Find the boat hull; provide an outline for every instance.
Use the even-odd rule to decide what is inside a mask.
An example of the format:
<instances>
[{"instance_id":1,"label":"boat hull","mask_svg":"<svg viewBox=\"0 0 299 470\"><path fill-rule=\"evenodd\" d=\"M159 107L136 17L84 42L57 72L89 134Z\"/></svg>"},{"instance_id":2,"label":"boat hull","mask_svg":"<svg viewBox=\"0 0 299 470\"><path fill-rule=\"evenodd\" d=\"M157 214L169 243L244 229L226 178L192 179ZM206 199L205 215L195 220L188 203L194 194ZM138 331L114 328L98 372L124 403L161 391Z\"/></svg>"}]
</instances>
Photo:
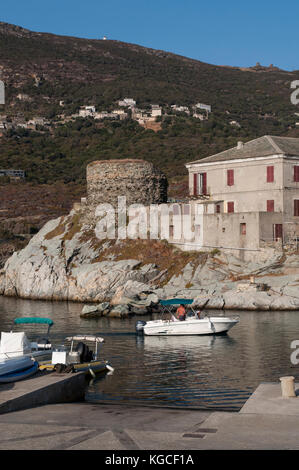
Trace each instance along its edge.
<instances>
[{"instance_id":1,"label":"boat hull","mask_svg":"<svg viewBox=\"0 0 299 470\"><path fill-rule=\"evenodd\" d=\"M171 335L175 336L186 335L206 335L225 334L235 325L239 322L239 319L235 319L226 317L208 317L210 318L198 319L194 319L182 321L158 320L146 322L143 330L145 335L150 336L154 335L165 336Z\"/></svg>"},{"instance_id":2,"label":"boat hull","mask_svg":"<svg viewBox=\"0 0 299 470\"><path fill-rule=\"evenodd\" d=\"M21 356L21 357L2 359L0 361L0 376L10 373L17 372L23 370L32 366L32 362L31 357L27 356Z\"/></svg>"},{"instance_id":3,"label":"boat hull","mask_svg":"<svg viewBox=\"0 0 299 470\"><path fill-rule=\"evenodd\" d=\"M107 371L107 363L103 361L94 361L87 363L69 364L67 365L72 365L73 367L76 372L83 372L90 373L90 371L94 372L96 374L106 371ZM47 370L51 371L55 370L55 364L49 363L51 362L40 362L39 365L39 369L42 370Z\"/></svg>"},{"instance_id":4,"label":"boat hull","mask_svg":"<svg viewBox=\"0 0 299 470\"><path fill-rule=\"evenodd\" d=\"M4 374L0 376L0 383L9 383L19 381L28 378L38 372L38 363L36 362L29 367L25 369Z\"/></svg>"}]
</instances>

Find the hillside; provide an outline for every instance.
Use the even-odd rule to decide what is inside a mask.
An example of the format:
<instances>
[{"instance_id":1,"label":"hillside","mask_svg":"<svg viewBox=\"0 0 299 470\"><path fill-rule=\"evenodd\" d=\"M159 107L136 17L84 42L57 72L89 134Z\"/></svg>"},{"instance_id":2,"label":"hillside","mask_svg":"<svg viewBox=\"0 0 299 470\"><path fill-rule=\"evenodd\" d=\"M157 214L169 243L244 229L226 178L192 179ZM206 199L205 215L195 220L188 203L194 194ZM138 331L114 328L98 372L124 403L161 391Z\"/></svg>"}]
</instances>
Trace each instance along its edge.
<instances>
[{"instance_id":1,"label":"hillside","mask_svg":"<svg viewBox=\"0 0 299 470\"><path fill-rule=\"evenodd\" d=\"M166 52L111 40L92 40L59 36L43 33L36 33L0 22L0 58L3 78L9 85L9 100L15 96L16 91L31 94L34 99L32 106L48 107L40 99L48 95L50 105L56 106L61 99L69 100L74 105L92 101L98 106L106 106L127 95L134 96L138 104L154 103L167 104L177 103L190 104L198 101L209 102L216 111L222 111L254 113L273 113L292 110L289 98L289 83L296 73L282 71L274 67L255 67L248 69L215 66ZM39 86L35 86L35 77L40 79Z\"/></svg>"},{"instance_id":2,"label":"hillside","mask_svg":"<svg viewBox=\"0 0 299 470\"><path fill-rule=\"evenodd\" d=\"M26 121L34 116L45 116L50 122L50 127L42 127L34 131L19 128L4 132L1 138L0 168L18 167L26 170L28 180L37 183L52 183L59 180L65 183L73 182L84 184L86 163L96 159L137 157L150 160L159 166L170 177L186 174L183 163L200 158L234 145L239 140L248 140L264 134L281 135L299 135L299 131L295 127L295 107L290 102L290 82L298 77L298 73L280 70L274 67L258 66L246 69L231 67L215 66L169 53L112 40L90 40L29 31L13 25L0 22L0 77L6 84L6 106L0 106L0 113L11 119L21 115ZM94 104L98 110L111 109L115 102L126 96L133 97L139 106L148 107L152 102L167 107L176 104L189 106L198 102L211 104L212 112L208 121L201 121L185 115L163 115L161 124L162 129L156 133L142 127L130 119L123 121L96 121L86 118L63 124L55 123L59 114L70 115L78 110L81 105ZM17 99L20 94L28 96L28 100ZM240 124L240 128L229 124L235 120ZM64 101L64 108L59 105L60 99Z\"/></svg>"}]
</instances>

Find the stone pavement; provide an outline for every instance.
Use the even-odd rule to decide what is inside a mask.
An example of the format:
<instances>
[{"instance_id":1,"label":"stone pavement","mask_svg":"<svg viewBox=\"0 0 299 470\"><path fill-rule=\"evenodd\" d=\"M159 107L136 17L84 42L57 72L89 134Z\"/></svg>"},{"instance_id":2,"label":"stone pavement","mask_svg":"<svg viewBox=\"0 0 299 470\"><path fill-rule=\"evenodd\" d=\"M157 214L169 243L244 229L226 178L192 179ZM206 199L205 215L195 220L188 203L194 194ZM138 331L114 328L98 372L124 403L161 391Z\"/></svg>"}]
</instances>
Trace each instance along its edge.
<instances>
[{"instance_id":1,"label":"stone pavement","mask_svg":"<svg viewBox=\"0 0 299 470\"><path fill-rule=\"evenodd\" d=\"M120 405L79 403L49 405L0 415L0 450L28 449L37 450L128 450L134 451L146 450L276 450L299 449L298 431L299 427L299 398L281 398L280 383L275 384L261 384L239 412L217 412Z\"/></svg>"},{"instance_id":2,"label":"stone pavement","mask_svg":"<svg viewBox=\"0 0 299 470\"><path fill-rule=\"evenodd\" d=\"M194 448L194 438L188 437L182 438L183 435L197 433L201 425L210 414L207 412L118 405L109 405L82 403L49 405L0 415L0 450L10 449L57 450L71 449L98 450L115 450L166 449L185 449Z\"/></svg>"}]
</instances>

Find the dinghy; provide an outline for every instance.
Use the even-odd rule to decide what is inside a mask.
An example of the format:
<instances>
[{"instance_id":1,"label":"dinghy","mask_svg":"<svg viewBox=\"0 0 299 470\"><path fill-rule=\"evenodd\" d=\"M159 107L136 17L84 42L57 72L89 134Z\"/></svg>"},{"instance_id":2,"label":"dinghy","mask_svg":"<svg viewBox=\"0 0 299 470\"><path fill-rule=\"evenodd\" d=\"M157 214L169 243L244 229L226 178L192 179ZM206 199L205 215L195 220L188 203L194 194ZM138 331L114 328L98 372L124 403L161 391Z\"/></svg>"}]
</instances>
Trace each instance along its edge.
<instances>
[{"instance_id":1,"label":"dinghy","mask_svg":"<svg viewBox=\"0 0 299 470\"><path fill-rule=\"evenodd\" d=\"M8 383L23 380L30 377L38 372L39 365L37 361L33 361L32 359L28 358L30 362L27 367L20 369L15 370L11 372L2 374L0 376L0 383ZM9 361L16 362L14 361L16 360L12 359ZM11 364L10 364L11 367L16 367Z\"/></svg>"},{"instance_id":2,"label":"dinghy","mask_svg":"<svg viewBox=\"0 0 299 470\"><path fill-rule=\"evenodd\" d=\"M0 376L10 373L17 372L23 370L32 366L32 360L30 356L23 356L21 357L0 359Z\"/></svg>"}]
</instances>

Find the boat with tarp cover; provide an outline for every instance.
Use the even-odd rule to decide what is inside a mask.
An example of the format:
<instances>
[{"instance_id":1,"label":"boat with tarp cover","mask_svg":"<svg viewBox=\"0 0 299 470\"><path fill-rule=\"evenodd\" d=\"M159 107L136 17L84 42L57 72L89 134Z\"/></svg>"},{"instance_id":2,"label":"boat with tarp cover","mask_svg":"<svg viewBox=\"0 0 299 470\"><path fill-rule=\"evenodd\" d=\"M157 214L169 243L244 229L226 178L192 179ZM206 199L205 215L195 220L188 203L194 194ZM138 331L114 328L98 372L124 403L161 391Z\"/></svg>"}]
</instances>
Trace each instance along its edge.
<instances>
[{"instance_id":1,"label":"boat with tarp cover","mask_svg":"<svg viewBox=\"0 0 299 470\"><path fill-rule=\"evenodd\" d=\"M38 365L37 358L45 358L51 355L52 347L49 338L50 329L54 323L50 318L32 317L19 317L14 320L14 326L20 325L30 327L33 325L47 325L47 332L45 337L39 338L34 341L29 340L25 331L19 331L1 332L0 349L0 383L12 382L24 379L36 373L38 369Z\"/></svg>"}]
</instances>

